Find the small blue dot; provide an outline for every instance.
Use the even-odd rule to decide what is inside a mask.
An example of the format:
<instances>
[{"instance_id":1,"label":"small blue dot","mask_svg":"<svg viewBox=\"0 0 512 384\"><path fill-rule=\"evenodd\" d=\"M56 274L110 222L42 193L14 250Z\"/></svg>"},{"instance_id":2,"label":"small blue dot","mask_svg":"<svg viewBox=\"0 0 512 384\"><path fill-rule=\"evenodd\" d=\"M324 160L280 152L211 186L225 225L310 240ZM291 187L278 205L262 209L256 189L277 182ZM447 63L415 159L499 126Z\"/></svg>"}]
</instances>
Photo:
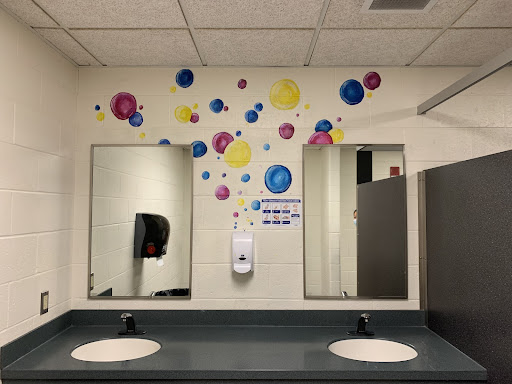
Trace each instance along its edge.
<instances>
[{"instance_id":1,"label":"small blue dot","mask_svg":"<svg viewBox=\"0 0 512 384\"><path fill-rule=\"evenodd\" d=\"M250 179L250 175L248 174L244 174L243 176L242 174L241 181L245 183L249 181Z\"/></svg>"},{"instance_id":2,"label":"small blue dot","mask_svg":"<svg viewBox=\"0 0 512 384\"><path fill-rule=\"evenodd\" d=\"M267 142L266 144L264 144L263 148L266 152L267 151L270 149L270 146Z\"/></svg>"},{"instance_id":3,"label":"small blue dot","mask_svg":"<svg viewBox=\"0 0 512 384\"><path fill-rule=\"evenodd\" d=\"M226 177L226 173L222 173L222 176L223 178Z\"/></svg>"},{"instance_id":4,"label":"small blue dot","mask_svg":"<svg viewBox=\"0 0 512 384\"><path fill-rule=\"evenodd\" d=\"M237 137L241 136L242 132L240 131L236 131L236 136L239 136Z\"/></svg>"},{"instance_id":5,"label":"small blue dot","mask_svg":"<svg viewBox=\"0 0 512 384\"><path fill-rule=\"evenodd\" d=\"M261 112L263 108L263 105L261 103L257 103L254 105L254 109L258 112Z\"/></svg>"},{"instance_id":6,"label":"small blue dot","mask_svg":"<svg viewBox=\"0 0 512 384\"><path fill-rule=\"evenodd\" d=\"M250 222L251 227L253 224L253 222Z\"/></svg>"},{"instance_id":7,"label":"small blue dot","mask_svg":"<svg viewBox=\"0 0 512 384\"><path fill-rule=\"evenodd\" d=\"M96 105L95 108L96 111L100 110L100 106L98 105Z\"/></svg>"},{"instance_id":8,"label":"small blue dot","mask_svg":"<svg viewBox=\"0 0 512 384\"><path fill-rule=\"evenodd\" d=\"M217 158L218 159L220 159L219 155Z\"/></svg>"},{"instance_id":9,"label":"small blue dot","mask_svg":"<svg viewBox=\"0 0 512 384\"><path fill-rule=\"evenodd\" d=\"M245 120L249 123L253 123L257 121L258 119L258 113L254 110L247 110L245 114Z\"/></svg>"},{"instance_id":10,"label":"small blue dot","mask_svg":"<svg viewBox=\"0 0 512 384\"><path fill-rule=\"evenodd\" d=\"M167 139L162 139L157 143L160 144L171 144L169 140Z\"/></svg>"},{"instance_id":11,"label":"small blue dot","mask_svg":"<svg viewBox=\"0 0 512 384\"><path fill-rule=\"evenodd\" d=\"M210 176L210 173L208 171L204 171L202 174L202 177L204 180L208 180Z\"/></svg>"},{"instance_id":12,"label":"small blue dot","mask_svg":"<svg viewBox=\"0 0 512 384\"><path fill-rule=\"evenodd\" d=\"M244 208L244 211L247 211L247 208Z\"/></svg>"},{"instance_id":13,"label":"small blue dot","mask_svg":"<svg viewBox=\"0 0 512 384\"><path fill-rule=\"evenodd\" d=\"M234 229L237 229L237 226L234 226Z\"/></svg>"}]
</instances>

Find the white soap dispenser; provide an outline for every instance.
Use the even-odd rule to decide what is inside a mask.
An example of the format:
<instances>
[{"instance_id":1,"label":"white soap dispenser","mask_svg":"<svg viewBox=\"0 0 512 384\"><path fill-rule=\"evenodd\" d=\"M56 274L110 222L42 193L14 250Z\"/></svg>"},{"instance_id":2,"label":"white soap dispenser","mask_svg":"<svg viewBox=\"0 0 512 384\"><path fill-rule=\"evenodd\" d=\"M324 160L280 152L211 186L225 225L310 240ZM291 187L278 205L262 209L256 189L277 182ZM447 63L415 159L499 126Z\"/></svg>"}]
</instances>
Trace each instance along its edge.
<instances>
[{"instance_id":1,"label":"white soap dispenser","mask_svg":"<svg viewBox=\"0 0 512 384\"><path fill-rule=\"evenodd\" d=\"M253 232L244 232L238 231L232 233L232 250L233 270L238 273L245 273L249 272L253 270Z\"/></svg>"}]
</instances>

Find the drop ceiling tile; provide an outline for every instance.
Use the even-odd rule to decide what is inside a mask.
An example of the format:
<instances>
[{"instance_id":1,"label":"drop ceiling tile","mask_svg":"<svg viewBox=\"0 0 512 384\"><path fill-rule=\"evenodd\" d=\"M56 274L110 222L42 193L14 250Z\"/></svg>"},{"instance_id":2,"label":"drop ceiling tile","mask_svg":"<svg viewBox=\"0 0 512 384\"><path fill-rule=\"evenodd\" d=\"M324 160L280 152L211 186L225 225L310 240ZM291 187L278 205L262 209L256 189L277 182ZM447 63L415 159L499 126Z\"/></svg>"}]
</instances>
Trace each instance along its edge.
<instances>
[{"instance_id":1,"label":"drop ceiling tile","mask_svg":"<svg viewBox=\"0 0 512 384\"><path fill-rule=\"evenodd\" d=\"M439 0L432 9L428 13L408 14L375 14L361 13L360 11L365 0L331 0L324 22L323 26L331 28L441 28L449 26L454 19L469 6L473 3L473 0Z\"/></svg>"},{"instance_id":2,"label":"drop ceiling tile","mask_svg":"<svg viewBox=\"0 0 512 384\"><path fill-rule=\"evenodd\" d=\"M316 28L323 4L323 0L255 0L184 0L182 3L188 12L187 15L192 25L196 28Z\"/></svg>"},{"instance_id":3,"label":"drop ceiling tile","mask_svg":"<svg viewBox=\"0 0 512 384\"><path fill-rule=\"evenodd\" d=\"M512 29L449 29L437 40L420 56L414 61L413 65L449 65L472 66L480 66L511 46L512 36Z\"/></svg>"},{"instance_id":4,"label":"drop ceiling tile","mask_svg":"<svg viewBox=\"0 0 512 384\"><path fill-rule=\"evenodd\" d=\"M205 53L207 64L217 66L225 65L232 66L303 66L314 31L310 30L282 29L248 30L238 29L234 30L226 29L198 29L196 31L200 45Z\"/></svg>"},{"instance_id":5,"label":"drop ceiling tile","mask_svg":"<svg viewBox=\"0 0 512 384\"><path fill-rule=\"evenodd\" d=\"M371 65L406 65L430 42L439 31L434 29L373 29L367 30L325 29L321 31L312 56L311 65L333 65L348 66Z\"/></svg>"},{"instance_id":6,"label":"drop ceiling tile","mask_svg":"<svg viewBox=\"0 0 512 384\"><path fill-rule=\"evenodd\" d=\"M31 0L0 0L0 3L3 5L27 24L32 27L58 27L58 25L46 14Z\"/></svg>"},{"instance_id":7,"label":"drop ceiling tile","mask_svg":"<svg viewBox=\"0 0 512 384\"><path fill-rule=\"evenodd\" d=\"M65 27L72 28L177 28L186 27L186 23L177 0L96 0L92 1L74 0L37 0L43 9Z\"/></svg>"},{"instance_id":8,"label":"drop ceiling tile","mask_svg":"<svg viewBox=\"0 0 512 384\"><path fill-rule=\"evenodd\" d=\"M126 65L131 66L138 65L145 66L154 65L158 66L165 65L201 65L195 46L188 30L181 29L167 30L151 30L147 29L127 30L118 30L100 29L98 30L75 30L69 31L86 49L105 65Z\"/></svg>"},{"instance_id":9,"label":"drop ceiling tile","mask_svg":"<svg viewBox=\"0 0 512 384\"><path fill-rule=\"evenodd\" d=\"M463 15L454 25L454 27L501 27L512 28L512 1L508 0L480 0Z\"/></svg>"},{"instance_id":10,"label":"drop ceiling tile","mask_svg":"<svg viewBox=\"0 0 512 384\"><path fill-rule=\"evenodd\" d=\"M93 57L70 36L67 32L62 29L36 29L36 31L71 59L78 65L84 66L91 65L102 65Z\"/></svg>"}]
</instances>

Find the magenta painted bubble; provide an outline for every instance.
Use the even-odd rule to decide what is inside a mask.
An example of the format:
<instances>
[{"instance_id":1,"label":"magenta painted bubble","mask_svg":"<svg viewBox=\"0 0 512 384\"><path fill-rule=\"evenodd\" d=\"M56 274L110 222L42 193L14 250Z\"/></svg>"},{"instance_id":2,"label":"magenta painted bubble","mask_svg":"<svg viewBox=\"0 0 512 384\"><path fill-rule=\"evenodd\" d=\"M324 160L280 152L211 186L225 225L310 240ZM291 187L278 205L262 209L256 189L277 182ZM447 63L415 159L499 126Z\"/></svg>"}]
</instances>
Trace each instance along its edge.
<instances>
[{"instance_id":1,"label":"magenta painted bubble","mask_svg":"<svg viewBox=\"0 0 512 384\"><path fill-rule=\"evenodd\" d=\"M341 117L337 117L336 121L339 122L342 120Z\"/></svg>"},{"instance_id":2,"label":"magenta painted bubble","mask_svg":"<svg viewBox=\"0 0 512 384\"><path fill-rule=\"evenodd\" d=\"M139 105L139 110L142 110L143 109L143 105Z\"/></svg>"},{"instance_id":3,"label":"magenta painted bubble","mask_svg":"<svg viewBox=\"0 0 512 384\"><path fill-rule=\"evenodd\" d=\"M369 72L364 76L363 83L366 88L370 90L373 90L379 87L381 83L381 78L379 74L375 72Z\"/></svg>"},{"instance_id":4,"label":"magenta painted bubble","mask_svg":"<svg viewBox=\"0 0 512 384\"><path fill-rule=\"evenodd\" d=\"M238 212L234 212L233 215L233 217L237 218L239 215L239 213Z\"/></svg>"},{"instance_id":5,"label":"magenta painted bubble","mask_svg":"<svg viewBox=\"0 0 512 384\"><path fill-rule=\"evenodd\" d=\"M299 117L300 116L298 112L296 115L296 117Z\"/></svg>"},{"instance_id":6,"label":"magenta painted bubble","mask_svg":"<svg viewBox=\"0 0 512 384\"><path fill-rule=\"evenodd\" d=\"M228 111L229 109L229 107L225 105L223 108L224 111Z\"/></svg>"},{"instance_id":7,"label":"magenta painted bubble","mask_svg":"<svg viewBox=\"0 0 512 384\"><path fill-rule=\"evenodd\" d=\"M262 192L264 191L260 190L260 194L264 193Z\"/></svg>"},{"instance_id":8,"label":"magenta painted bubble","mask_svg":"<svg viewBox=\"0 0 512 384\"><path fill-rule=\"evenodd\" d=\"M212 145L214 149L217 153L223 154L227 145L231 143L234 139L233 138L229 133L225 132L219 132L213 137L212 141Z\"/></svg>"},{"instance_id":9,"label":"magenta painted bubble","mask_svg":"<svg viewBox=\"0 0 512 384\"><path fill-rule=\"evenodd\" d=\"M279 128L279 132L280 136L284 139L289 139L293 136L294 132L294 127L292 124L288 123L283 123Z\"/></svg>"},{"instance_id":10,"label":"magenta painted bubble","mask_svg":"<svg viewBox=\"0 0 512 384\"><path fill-rule=\"evenodd\" d=\"M113 113L117 118L121 120L125 120L132 116L137 110L137 103L135 97L129 93L125 92L120 92L114 96L111 100L110 106Z\"/></svg>"},{"instance_id":11,"label":"magenta painted bubble","mask_svg":"<svg viewBox=\"0 0 512 384\"><path fill-rule=\"evenodd\" d=\"M323 131L318 131L311 135L311 136L308 141L308 144L333 144L332 137L327 133Z\"/></svg>"},{"instance_id":12,"label":"magenta painted bubble","mask_svg":"<svg viewBox=\"0 0 512 384\"><path fill-rule=\"evenodd\" d=\"M197 123L199 120L199 115L196 113L192 113L191 115L190 122L195 123Z\"/></svg>"},{"instance_id":13,"label":"magenta painted bubble","mask_svg":"<svg viewBox=\"0 0 512 384\"><path fill-rule=\"evenodd\" d=\"M238 193L236 194L241 195L242 193L242 191L240 190L236 192Z\"/></svg>"},{"instance_id":14,"label":"magenta painted bubble","mask_svg":"<svg viewBox=\"0 0 512 384\"><path fill-rule=\"evenodd\" d=\"M230 192L227 186L223 185L218 185L215 190L215 196L220 200L225 200L230 197Z\"/></svg>"},{"instance_id":15,"label":"magenta painted bubble","mask_svg":"<svg viewBox=\"0 0 512 384\"><path fill-rule=\"evenodd\" d=\"M238 87L241 89L245 89L247 85L247 81L244 79L240 79L238 82Z\"/></svg>"}]
</instances>

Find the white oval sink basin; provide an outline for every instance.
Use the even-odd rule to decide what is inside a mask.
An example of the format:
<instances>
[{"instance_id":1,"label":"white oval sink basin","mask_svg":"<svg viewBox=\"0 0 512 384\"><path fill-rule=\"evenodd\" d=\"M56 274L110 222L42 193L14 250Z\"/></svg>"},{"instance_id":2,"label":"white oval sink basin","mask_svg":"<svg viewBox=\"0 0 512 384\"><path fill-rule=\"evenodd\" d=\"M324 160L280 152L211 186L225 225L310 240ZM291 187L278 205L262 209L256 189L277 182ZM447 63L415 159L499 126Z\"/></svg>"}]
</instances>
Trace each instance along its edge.
<instances>
[{"instance_id":1,"label":"white oval sink basin","mask_svg":"<svg viewBox=\"0 0 512 384\"><path fill-rule=\"evenodd\" d=\"M334 342L327 347L331 352L339 356L349 359L370 362L399 362L414 359L419 354L411 347L401 343L387 340L375 339L347 339Z\"/></svg>"},{"instance_id":2,"label":"white oval sink basin","mask_svg":"<svg viewBox=\"0 0 512 384\"><path fill-rule=\"evenodd\" d=\"M108 339L87 343L76 348L71 352L71 356L76 359L84 361L97 362L113 362L131 360L141 358L152 354L156 352L161 348L160 344L154 341L146 339L117 338L115 339Z\"/></svg>"}]
</instances>

